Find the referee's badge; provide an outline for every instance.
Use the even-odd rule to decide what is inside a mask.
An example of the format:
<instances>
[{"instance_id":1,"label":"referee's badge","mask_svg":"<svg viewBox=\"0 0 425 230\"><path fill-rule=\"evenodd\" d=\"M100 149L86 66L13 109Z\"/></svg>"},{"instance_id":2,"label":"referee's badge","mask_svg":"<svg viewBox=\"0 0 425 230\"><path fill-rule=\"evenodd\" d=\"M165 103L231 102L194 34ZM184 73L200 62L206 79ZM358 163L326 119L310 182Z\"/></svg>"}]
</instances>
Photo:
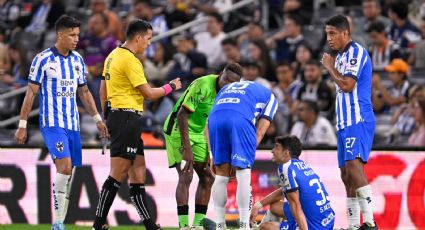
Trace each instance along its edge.
<instances>
[{"instance_id":1,"label":"referee's badge","mask_svg":"<svg viewBox=\"0 0 425 230\"><path fill-rule=\"evenodd\" d=\"M61 141L59 141L55 143L55 146L59 152L63 152L64 148L64 143Z\"/></svg>"}]
</instances>

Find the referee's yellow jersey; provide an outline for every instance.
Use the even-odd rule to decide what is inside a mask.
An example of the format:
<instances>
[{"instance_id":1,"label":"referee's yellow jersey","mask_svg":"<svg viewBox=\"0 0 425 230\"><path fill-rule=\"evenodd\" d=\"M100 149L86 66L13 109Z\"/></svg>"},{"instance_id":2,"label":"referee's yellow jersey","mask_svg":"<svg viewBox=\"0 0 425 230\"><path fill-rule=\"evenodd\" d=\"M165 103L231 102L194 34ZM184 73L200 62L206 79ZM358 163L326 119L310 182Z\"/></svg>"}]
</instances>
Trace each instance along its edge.
<instances>
[{"instance_id":1,"label":"referee's yellow jersey","mask_svg":"<svg viewBox=\"0 0 425 230\"><path fill-rule=\"evenodd\" d=\"M125 108L134 109L139 111L143 111L143 103L144 99L140 92L135 88L138 86L147 83L142 63L139 60L130 50L124 47L118 47L112 51L105 60L103 74L106 82L107 96L107 100L110 101L112 108Z\"/></svg>"}]
</instances>

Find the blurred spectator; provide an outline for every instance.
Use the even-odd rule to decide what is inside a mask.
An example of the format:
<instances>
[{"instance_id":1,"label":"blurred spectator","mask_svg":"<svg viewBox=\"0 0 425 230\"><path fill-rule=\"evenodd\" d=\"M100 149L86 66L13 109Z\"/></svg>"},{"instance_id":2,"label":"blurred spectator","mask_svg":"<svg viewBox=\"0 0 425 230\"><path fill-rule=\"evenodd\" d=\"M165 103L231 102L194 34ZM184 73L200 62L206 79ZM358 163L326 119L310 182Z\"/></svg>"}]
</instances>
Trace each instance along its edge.
<instances>
[{"instance_id":1,"label":"blurred spectator","mask_svg":"<svg viewBox=\"0 0 425 230\"><path fill-rule=\"evenodd\" d=\"M120 42L107 31L108 25L109 25L108 18L105 14L101 13L95 13L89 18L87 28L87 32L82 38L76 47L81 51L81 53L84 57L90 76L87 80L89 88L95 100L98 110L101 110L100 103L99 94L100 86L100 82L102 75L103 70L104 62L109 53L118 46Z\"/></svg>"},{"instance_id":2,"label":"blurred spectator","mask_svg":"<svg viewBox=\"0 0 425 230\"><path fill-rule=\"evenodd\" d=\"M0 27L3 27L6 31L6 35L8 36L10 35L10 31L16 26L16 22L20 15L20 9L19 5L14 2L16 1L10 0L0 0Z\"/></svg>"},{"instance_id":3,"label":"blurred spectator","mask_svg":"<svg viewBox=\"0 0 425 230\"><path fill-rule=\"evenodd\" d=\"M37 1L34 5L30 15L18 19L18 24L21 28L25 28L25 31L34 34L38 35L42 34L47 30L54 29L54 24L59 17L65 14L65 7L64 3L60 0L44 0L40 1Z\"/></svg>"},{"instance_id":4,"label":"blurred spectator","mask_svg":"<svg viewBox=\"0 0 425 230\"><path fill-rule=\"evenodd\" d=\"M260 40L264 39L264 29L259 22L252 21L248 24L248 28L246 32L242 34L238 37L238 41L240 52L244 59L252 58L250 56L249 45L252 41L256 40Z\"/></svg>"},{"instance_id":5,"label":"blurred spectator","mask_svg":"<svg viewBox=\"0 0 425 230\"><path fill-rule=\"evenodd\" d=\"M11 62L11 74L13 81L13 85L16 87L21 87L27 85L28 76L29 72L29 63L27 57L27 51L25 47L20 43L17 41L13 41L8 45L8 49L9 55Z\"/></svg>"},{"instance_id":6,"label":"blurred spectator","mask_svg":"<svg viewBox=\"0 0 425 230\"><path fill-rule=\"evenodd\" d=\"M348 20L350 29L350 33L352 40L353 40L360 44L364 47L366 47L366 41L365 36L366 38L366 33L363 32L365 31L361 31L357 30L357 26L355 22L351 16L346 16L347 20Z\"/></svg>"},{"instance_id":7,"label":"blurred spectator","mask_svg":"<svg viewBox=\"0 0 425 230\"><path fill-rule=\"evenodd\" d=\"M195 50L196 44L192 36L188 33L184 33L173 38L173 42L176 46L177 52L173 57L175 64L171 71L169 76L180 76L183 86L187 86L189 84L195 79L200 76L205 75L207 70L207 61L206 56L202 53Z\"/></svg>"},{"instance_id":8,"label":"blurred spectator","mask_svg":"<svg viewBox=\"0 0 425 230\"><path fill-rule=\"evenodd\" d=\"M113 11L109 10L107 4L106 0L91 0L90 5L90 9L92 12L92 14L99 13L105 14L107 16L108 20L108 32L117 39L121 41L125 40L124 39L124 32L122 26L122 24L117 14Z\"/></svg>"},{"instance_id":9,"label":"blurred spectator","mask_svg":"<svg viewBox=\"0 0 425 230\"><path fill-rule=\"evenodd\" d=\"M283 5L283 10L284 14L295 14L300 16L304 25L309 24L310 24L313 14L313 0L284 0Z\"/></svg>"},{"instance_id":10,"label":"blurred spectator","mask_svg":"<svg viewBox=\"0 0 425 230\"><path fill-rule=\"evenodd\" d=\"M208 15L207 32L200 32L194 36L197 45L196 49L207 57L208 67L211 69L216 69L225 59L222 49L221 45L221 41L226 38L226 34L222 31L223 25L223 18L220 14L216 13L212 13Z\"/></svg>"},{"instance_id":11,"label":"blurred spectator","mask_svg":"<svg viewBox=\"0 0 425 230\"><path fill-rule=\"evenodd\" d=\"M187 6L184 1L176 0L168 0L168 4L161 9L160 13L164 14L167 24L168 28L174 28L190 21L191 17L188 12L188 10Z\"/></svg>"},{"instance_id":12,"label":"blurred spectator","mask_svg":"<svg viewBox=\"0 0 425 230\"><path fill-rule=\"evenodd\" d=\"M292 124L291 115L291 108L293 103L296 98L298 91L302 85L301 81L294 80L295 73L291 66L290 62L281 62L276 65L276 74L278 82L272 89L272 90L278 101L279 106L274 117L273 122L276 128L276 135L283 135L288 134L289 128Z\"/></svg>"},{"instance_id":13,"label":"blurred spectator","mask_svg":"<svg viewBox=\"0 0 425 230\"><path fill-rule=\"evenodd\" d=\"M408 17L408 4L399 0L389 5L388 14L392 22L389 33L389 38L394 41L398 44L403 48L413 48L414 44L420 39L420 31L409 21Z\"/></svg>"},{"instance_id":14,"label":"blurred spectator","mask_svg":"<svg viewBox=\"0 0 425 230\"><path fill-rule=\"evenodd\" d=\"M290 135L294 135L298 137L303 145L308 146L315 146L319 145L336 146L337 143L336 136L334 129L330 122L325 118L319 115L319 109L315 101L306 100L302 100L297 106L297 115L299 119L294 125L291 130Z\"/></svg>"},{"instance_id":15,"label":"blurred spectator","mask_svg":"<svg viewBox=\"0 0 425 230\"><path fill-rule=\"evenodd\" d=\"M325 112L326 116L331 116L330 110L332 107L333 98L332 91L322 77L322 71L320 63L314 60L310 60L306 64L304 72L305 79L305 83L300 89L297 96L298 101L306 100L310 100L316 102L320 112Z\"/></svg>"},{"instance_id":16,"label":"blurred spectator","mask_svg":"<svg viewBox=\"0 0 425 230\"><path fill-rule=\"evenodd\" d=\"M156 35L162 34L168 31L168 26L164 16L162 15L154 15L154 13L151 5L149 1L150 0L136 0L133 5L137 14L130 18L137 19L141 19L146 21L150 23L153 29L153 36L158 36ZM157 43L151 43L146 50L145 56L148 58L152 58L155 56L156 44ZM164 42L167 42L168 40L169 39L165 38L161 40ZM139 18L134 18L132 17L136 16Z\"/></svg>"},{"instance_id":17,"label":"blurred spectator","mask_svg":"<svg viewBox=\"0 0 425 230\"><path fill-rule=\"evenodd\" d=\"M401 54L400 55L399 45L393 41L388 39L386 35L385 26L382 22L373 22L369 27L367 31L371 40L373 45L369 49L369 54L372 60L373 71L383 71L385 67L389 65L392 60L396 58L400 58Z\"/></svg>"},{"instance_id":18,"label":"blurred spectator","mask_svg":"<svg viewBox=\"0 0 425 230\"><path fill-rule=\"evenodd\" d=\"M292 63L292 66L295 71L295 79L299 80L304 81L304 71L306 63L314 59L313 51L311 47L305 42L301 43L300 43L296 49L296 58L295 62Z\"/></svg>"},{"instance_id":19,"label":"blurred spectator","mask_svg":"<svg viewBox=\"0 0 425 230\"><path fill-rule=\"evenodd\" d=\"M298 16L294 15L286 15L284 21L284 25L281 31L278 32L271 37L266 40L266 42L270 48L275 49L276 55L276 61L288 61L292 62L295 61L295 52L299 44L304 43L304 38L302 34L302 21Z\"/></svg>"},{"instance_id":20,"label":"blurred spectator","mask_svg":"<svg viewBox=\"0 0 425 230\"><path fill-rule=\"evenodd\" d=\"M225 38L221 43L222 49L224 53L226 61L220 65L219 70L220 71L223 69L226 64L233 63L241 63L242 61L242 57L237 44L236 40L232 38Z\"/></svg>"},{"instance_id":21,"label":"blurred spectator","mask_svg":"<svg viewBox=\"0 0 425 230\"><path fill-rule=\"evenodd\" d=\"M258 74L271 82L277 82L277 81L272 62L269 52L269 50L263 40L254 40L250 43L249 47L250 55L250 59L258 64L260 68L260 74Z\"/></svg>"},{"instance_id":22,"label":"blurred spectator","mask_svg":"<svg viewBox=\"0 0 425 230\"><path fill-rule=\"evenodd\" d=\"M271 84L267 79L263 78L260 74L260 67L258 63L259 62L251 61L247 61L243 63L242 62L243 70L243 76L244 76L242 80L247 81L253 81L258 83L269 89L271 89Z\"/></svg>"},{"instance_id":23,"label":"blurred spectator","mask_svg":"<svg viewBox=\"0 0 425 230\"><path fill-rule=\"evenodd\" d=\"M216 14L225 10L229 9L232 5L232 0L191 0L188 5L189 5L191 11L196 12L196 15L195 20L199 19L211 14ZM207 29L208 25L204 24L198 24L200 25L193 26L190 28L190 32L194 34L201 32L204 32L209 29ZM225 19L227 22L227 17Z\"/></svg>"},{"instance_id":24,"label":"blurred spectator","mask_svg":"<svg viewBox=\"0 0 425 230\"><path fill-rule=\"evenodd\" d=\"M391 22L392 21L388 18L381 15L381 8L380 1L378 0L363 0L362 5L362 7L363 17L356 19L355 18L357 26L358 24L357 30L358 30L360 34L365 34L370 26L374 23L378 23L379 22L383 24L384 25L384 29L390 26ZM366 39L366 43L369 47L371 44L369 39Z\"/></svg>"},{"instance_id":25,"label":"blurred spectator","mask_svg":"<svg viewBox=\"0 0 425 230\"><path fill-rule=\"evenodd\" d=\"M422 40L415 45L415 49L413 49L410 57L409 58L409 64L413 66L415 68L425 68L425 15L423 19L422 17L421 27L420 28L422 36Z\"/></svg>"},{"instance_id":26,"label":"blurred spectator","mask_svg":"<svg viewBox=\"0 0 425 230\"><path fill-rule=\"evenodd\" d=\"M425 147L425 98L422 94L420 97L418 97L413 107L413 114L415 118L417 126L416 128L409 138L408 143L411 146L416 146Z\"/></svg>"},{"instance_id":27,"label":"blurred spectator","mask_svg":"<svg viewBox=\"0 0 425 230\"><path fill-rule=\"evenodd\" d=\"M375 112L376 111L382 111L389 110L390 114L394 113L398 109L400 105L407 102L408 98L408 93L411 85L407 79L408 69L409 69L408 65L404 60L400 59L394 59L384 70L389 73L389 78L391 82L391 87L387 90L381 82L379 75L374 75L372 81L372 99ZM380 92L378 95L376 91Z\"/></svg>"},{"instance_id":28,"label":"blurred spectator","mask_svg":"<svg viewBox=\"0 0 425 230\"><path fill-rule=\"evenodd\" d=\"M158 82L157 85L162 85L166 82L170 72L173 67L174 67L175 63L173 59L173 49L168 43L157 42L155 48L156 48L154 57L149 59L150 58L145 58L142 60L144 68L145 73L149 81L154 81Z\"/></svg>"}]
</instances>

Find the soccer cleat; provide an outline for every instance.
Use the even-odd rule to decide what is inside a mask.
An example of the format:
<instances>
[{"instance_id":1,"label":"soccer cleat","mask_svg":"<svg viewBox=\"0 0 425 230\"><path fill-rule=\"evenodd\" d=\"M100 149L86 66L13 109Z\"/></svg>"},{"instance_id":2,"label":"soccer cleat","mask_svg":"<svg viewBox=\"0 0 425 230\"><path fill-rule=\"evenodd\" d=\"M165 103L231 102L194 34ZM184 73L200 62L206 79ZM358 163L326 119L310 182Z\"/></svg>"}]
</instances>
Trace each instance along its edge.
<instances>
[{"instance_id":1,"label":"soccer cleat","mask_svg":"<svg viewBox=\"0 0 425 230\"><path fill-rule=\"evenodd\" d=\"M366 223L362 223L364 224L358 229L361 230L378 230L378 226L377 226L376 222L374 222L374 226L370 226Z\"/></svg>"},{"instance_id":2,"label":"soccer cleat","mask_svg":"<svg viewBox=\"0 0 425 230\"><path fill-rule=\"evenodd\" d=\"M62 223L58 223L60 222L52 224L52 230L66 230L65 225Z\"/></svg>"},{"instance_id":3,"label":"soccer cleat","mask_svg":"<svg viewBox=\"0 0 425 230\"><path fill-rule=\"evenodd\" d=\"M215 230L216 228L216 223L210 219L208 218L203 218L200 223L203 228L207 230Z\"/></svg>"},{"instance_id":4,"label":"soccer cleat","mask_svg":"<svg viewBox=\"0 0 425 230\"><path fill-rule=\"evenodd\" d=\"M109 226L105 224L106 225L104 225L99 229L95 229L93 226L92 230L108 230L109 228Z\"/></svg>"},{"instance_id":5,"label":"soccer cleat","mask_svg":"<svg viewBox=\"0 0 425 230\"><path fill-rule=\"evenodd\" d=\"M223 222L221 223L216 224L216 229L219 230L226 230L227 228L226 223Z\"/></svg>"}]
</instances>

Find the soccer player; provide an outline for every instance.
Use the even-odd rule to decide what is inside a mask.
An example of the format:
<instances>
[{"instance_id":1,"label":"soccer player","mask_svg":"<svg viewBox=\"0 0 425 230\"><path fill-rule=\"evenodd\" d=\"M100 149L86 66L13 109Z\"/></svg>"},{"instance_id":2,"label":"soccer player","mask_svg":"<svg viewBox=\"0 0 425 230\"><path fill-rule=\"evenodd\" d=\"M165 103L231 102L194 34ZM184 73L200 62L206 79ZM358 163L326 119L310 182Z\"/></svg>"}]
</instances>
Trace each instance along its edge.
<instances>
[{"instance_id":1,"label":"soccer player","mask_svg":"<svg viewBox=\"0 0 425 230\"><path fill-rule=\"evenodd\" d=\"M298 159L302 151L302 146L300 140L295 136L281 136L276 138L276 142L272 152L273 156L272 160L278 165L278 172L281 188L277 189L256 203L251 211L251 222L255 221L258 212L263 206L270 205L270 209L274 215L286 219L279 224L278 222L265 222L260 225L260 229L289 229L287 230L304 229L333 229L334 224L335 214L331 206L327 192L318 175L303 161ZM284 195L287 201L282 201Z\"/></svg>"},{"instance_id":2,"label":"soccer player","mask_svg":"<svg viewBox=\"0 0 425 230\"><path fill-rule=\"evenodd\" d=\"M351 40L350 34L350 30L347 18L341 15L330 18L326 23L326 28L327 40L331 49L339 52L336 58L327 53L323 54L322 63L336 84L336 117L338 160L341 173L341 177L346 189L347 198L349 229L357 229L360 225L360 209L362 213L364 222L360 229L377 229L373 216L372 190L367 180L364 170L364 164L367 163L372 146L375 128L375 119L371 101L372 73L372 67L371 60L366 49L356 42Z\"/></svg>"},{"instance_id":3,"label":"soccer player","mask_svg":"<svg viewBox=\"0 0 425 230\"><path fill-rule=\"evenodd\" d=\"M35 57L30 68L29 81L25 98L21 109L19 127L15 134L15 138L19 144L25 143L27 136L27 119L35 98L41 87L39 117L40 129L46 145L56 166L56 175L52 186L54 203L53 217L54 221L51 229L58 230L65 229L64 222L68 205L68 199L71 185L72 169L76 166L82 166L82 150L80 138L79 116L76 100L77 93L87 110L93 118L102 137L108 137L108 132L96 108L92 95L88 89L86 78L87 71L82 57L74 50L78 42L80 31L80 22L74 18L64 15L56 21L55 26L57 38L54 46L43 51Z\"/></svg>"},{"instance_id":4,"label":"soccer player","mask_svg":"<svg viewBox=\"0 0 425 230\"><path fill-rule=\"evenodd\" d=\"M237 63L227 64L220 75L209 75L201 77L192 82L177 102L164 124L164 129L169 168L176 167L179 177L179 179L176 191L177 210L180 228L189 228L188 214L189 208L188 203L189 193L189 189L193 176L194 169L199 178L199 182L196 193L195 204L195 214L192 226L196 227L201 226L201 220L205 218L210 197L211 191L211 187L214 181L214 178L208 165L209 157L208 144L204 133L207 119L215 100L218 91L224 86L230 83L240 81L242 74L242 69Z\"/></svg>"},{"instance_id":5,"label":"soccer player","mask_svg":"<svg viewBox=\"0 0 425 230\"><path fill-rule=\"evenodd\" d=\"M132 202L136 209L147 230L159 229L159 226L154 223L150 215L146 205L146 193L144 184L146 175L146 168L144 155L143 142L141 139L142 128L141 117L143 109L143 103L144 99L154 100L167 95L173 91L181 88L181 83L179 78L173 80L169 83L157 88L153 88L147 83L142 64L134 54L143 54L151 41L153 32L152 27L148 22L137 19L130 22L127 27L126 34L126 40L123 45L113 50L108 56L105 61L100 91L101 104L104 112L107 111L107 126L111 136L111 167L109 176L103 184L97 207L95 220L92 227L96 230L109 228L105 225L107 215L119 188L122 182L128 177L130 181L130 195ZM106 100L111 106L105 107Z\"/></svg>"},{"instance_id":6,"label":"soccer player","mask_svg":"<svg viewBox=\"0 0 425 230\"><path fill-rule=\"evenodd\" d=\"M227 185L233 169L236 169L237 191L236 195L240 218L239 229L249 229L249 221L251 201L251 169L254 163L256 148L261 141L274 116L278 104L276 99L270 90L255 82L244 81L230 84L221 89L216 99L208 121L210 143L216 172L216 176L212 189L212 193L216 217L216 229L226 229L225 218L225 214L227 198Z\"/></svg>"}]
</instances>

